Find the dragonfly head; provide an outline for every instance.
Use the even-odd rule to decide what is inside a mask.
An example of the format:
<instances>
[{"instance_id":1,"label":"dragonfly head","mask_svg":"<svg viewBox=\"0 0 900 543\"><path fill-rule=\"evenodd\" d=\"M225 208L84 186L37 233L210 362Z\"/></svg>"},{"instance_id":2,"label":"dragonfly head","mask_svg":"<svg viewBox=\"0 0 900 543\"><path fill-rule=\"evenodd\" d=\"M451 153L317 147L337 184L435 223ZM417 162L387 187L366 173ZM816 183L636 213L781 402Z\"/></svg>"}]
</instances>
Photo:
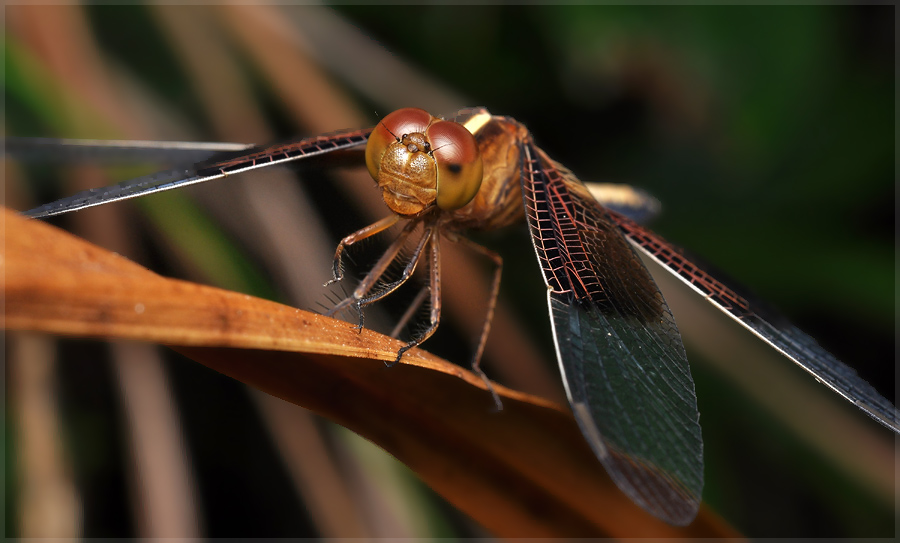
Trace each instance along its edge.
<instances>
[{"instance_id":1,"label":"dragonfly head","mask_svg":"<svg viewBox=\"0 0 900 543\"><path fill-rule=\"evenodd\" d=\"M382 190L385 203L396 213L403 215L415 215L433 204L446 211L460 208L470 202L480 188L483 174L483 164L474 136L460 124L435 117L423 110L415 108L404 108L388 115L376 126L369 138L366 149L366 163L370 174Z\"/></svg>"}]
</instances>

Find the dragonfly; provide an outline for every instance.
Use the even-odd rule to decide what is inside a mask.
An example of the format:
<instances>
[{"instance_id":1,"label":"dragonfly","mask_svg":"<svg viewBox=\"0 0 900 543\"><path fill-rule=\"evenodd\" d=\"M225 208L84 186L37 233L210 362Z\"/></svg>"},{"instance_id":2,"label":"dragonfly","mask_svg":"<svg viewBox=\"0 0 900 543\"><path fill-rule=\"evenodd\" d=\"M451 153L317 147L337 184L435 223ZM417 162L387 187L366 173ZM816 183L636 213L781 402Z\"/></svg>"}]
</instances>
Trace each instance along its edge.
<instances>
[{"instance_id":1,"label":"dragonfly","mask_svg":"<svg viewBox=\"0 0 900 543\"><path fill-rule=\"evenodd\" d=\"M686 525L697 515L703 488L703 446L694 384L678 328L664 297L641 260L642 253L824 385L894 432L900 433L899 410L852 370L818 345L816 341L677 246L643 226L639 221L656 202L651 198L623 199L612 191L593 191L537 145L531 132L518 121L477 108L464 109L445 119L413 107L387 114L374 128L342 131L269 146L196 148L196 152L224 151L191 165L137 178L109 187L89 190L24 212L28 217L41 218L208 181L251 170L332 155L364 162L390 212L385 218L343 238L335 251L331 282L343 280L343 253L354 244L401 224L405 225L357 287L328 313L354 306L363 327L363 308L389 295L408 281L421 261L427 269L427 284L413 304L428 303L429 323L398 350L395 363L434 333L440 322L440 239L461 242L495 262L492 290L472 367L492 387L479 366L502 276L502 257L464 237L469 230L491 230L525 221L545 284L551 324L561 376L575 418L588 444L618 487L638 505L669 524ZM384 279L387 268L399 262L402 273L394 280ZM84 149L103 147L97 142L87 142ZM7 141L8 153L21 142ZM144 147L118 142L113 147Z\"/></svg>"}]
</instances>

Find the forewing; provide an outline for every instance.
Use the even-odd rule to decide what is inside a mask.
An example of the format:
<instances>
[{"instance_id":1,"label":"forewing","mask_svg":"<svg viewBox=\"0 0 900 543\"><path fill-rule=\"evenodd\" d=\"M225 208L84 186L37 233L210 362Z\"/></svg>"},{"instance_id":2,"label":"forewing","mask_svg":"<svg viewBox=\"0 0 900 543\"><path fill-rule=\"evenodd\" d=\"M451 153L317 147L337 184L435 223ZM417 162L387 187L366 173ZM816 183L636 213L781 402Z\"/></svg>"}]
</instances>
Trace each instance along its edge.
<instances>
[{"instance_id":1,"label":"forewing","mask_svg":"<svg viewBox=\"0 0 900 543\"><path fill-rule=\"evenodd\" d=\"M783 317L750 296L732 282L721 279L721 274L711 273L711 269L664 239L627 218L613 213L611 215L623 232L633 244L721 310L768 343L834 391L861 409L880 423L900 434L900 412L868 383L859 377L853 369L841 362L817 344L815 340L791 324Z\"/></svg>"},{"instance_id":2,"label":"forewing","mask_svg":"<svg viewBox=\"0 0 900 543\"><path fill-rule=\"evenodd\" d=\"M303 139L298 141L255 148L240 152L223 154L189 167L177 168L133 179L113 186L88 190L24 212L27 217L40 218L59 214L199 183L258 168L281 164L343 150L364 146L372 129L345 131Z\"/></svg>"},{"instance_id":3,"label":"forewing","mask_svg":"<svg viewBox=\"0 0 900 543\"><path fill-rule=\"evenodd\" d=\"M559 363L570 402L582 432L617 485L637 503L655 515L674 524L686 524L693 519L699 506L703 483L702 441L694 387L681 339L672 316L652 278L606 211L592 198L583 184L530 142L523 142L522 182L526 213L537 257L547 285L551 318Z\"/></svg>"},{"instance_id":4,"label":"forewing","mask_svg":"<svg viewBox=\"0 0 900 543\"><path fill-rule=\"evenodd\" d=\"M7 137L4 141L4 154L19 160L52 163L133 164L137 162L149 162L173 164L191 164L204 161L218 154L244 152L257 146L251 144L216 142L158 141L128 140L105 140L23 137Z\"/></svg>"}]
</instances>

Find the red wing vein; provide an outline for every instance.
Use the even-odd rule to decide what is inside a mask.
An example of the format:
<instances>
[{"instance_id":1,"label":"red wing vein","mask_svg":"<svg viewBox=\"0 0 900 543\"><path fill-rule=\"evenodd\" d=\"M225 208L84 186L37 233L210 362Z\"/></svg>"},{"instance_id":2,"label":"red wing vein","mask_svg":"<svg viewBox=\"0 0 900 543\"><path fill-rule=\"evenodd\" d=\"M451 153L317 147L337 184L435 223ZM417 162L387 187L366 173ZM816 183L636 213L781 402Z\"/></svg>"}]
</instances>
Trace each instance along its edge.
<instances>
[{"instance_id":1,"label":"red wing vein","mask_svg":"<svg viewBox=\"0 0 900 543\"><path fill-rule=\"evenodd\" d=\"M537 259L547 284L551 318L559 363L569 399L582 432L615 482L631 498L656 515L678 525L691 521L696 512L702 490L702 445L693 382L673 317L649 274L605 210L596 203L582 183L529 142L522 143L522 179L524 204Z\"/></svg>"},{"instance_id":2,"label":"red wing vein","mask_svg":"<svg viewBox=\"0 0 900 543\"><path fill-rule=\"evenodd\" d=\"M874 419L894 431L900 434L900 412L871 385L859 377L855 371L826 351L812 338L791 324L782 316L748 294L733 282L717 279L714 275L723 276L718 272L712 272L709 266L700 264L698 259L691 257L683 250L667 242L661 237L619 214L612 213L611 217L632 243L654 259L674 275L696 290L715 306L733 318L841 396L856 405Z\"/></svg>"}]
</instances>

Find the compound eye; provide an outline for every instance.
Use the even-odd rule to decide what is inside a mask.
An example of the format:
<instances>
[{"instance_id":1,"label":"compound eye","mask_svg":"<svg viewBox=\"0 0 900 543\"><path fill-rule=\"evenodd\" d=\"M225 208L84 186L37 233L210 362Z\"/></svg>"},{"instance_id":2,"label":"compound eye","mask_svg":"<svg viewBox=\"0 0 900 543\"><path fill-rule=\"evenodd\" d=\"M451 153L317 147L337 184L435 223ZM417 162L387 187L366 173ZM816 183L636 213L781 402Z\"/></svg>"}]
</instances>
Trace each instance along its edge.
<instances>
[{"instance_id":1,"label":"compound eye","mask_svg":"<svg viewBox=\"0 0 900 543\"><path fill-rule=\"evenodd\" d=\"M437 165L437 194L436 205L443 210L454 210L462 207L472 200L481 186L483 174L483 163L474 137L463 125L450 121L435 121L425 132L433 150L433 156Z\"/></svg>"},{"instance_id":2,"label":"compound eye","mask_svg":"<svg viewBox=\"0 0 900 543\"><path fill-rule=\"evenodd\" d=\"M404 108L393 112L380 121L369 137L366 148L366 165L371 176L377 180L382 158L385 152L390 145L398 141L401 136L416 133L423 133L434 118L426 111L416 108Z\"/></svg>"}]
</instances>

